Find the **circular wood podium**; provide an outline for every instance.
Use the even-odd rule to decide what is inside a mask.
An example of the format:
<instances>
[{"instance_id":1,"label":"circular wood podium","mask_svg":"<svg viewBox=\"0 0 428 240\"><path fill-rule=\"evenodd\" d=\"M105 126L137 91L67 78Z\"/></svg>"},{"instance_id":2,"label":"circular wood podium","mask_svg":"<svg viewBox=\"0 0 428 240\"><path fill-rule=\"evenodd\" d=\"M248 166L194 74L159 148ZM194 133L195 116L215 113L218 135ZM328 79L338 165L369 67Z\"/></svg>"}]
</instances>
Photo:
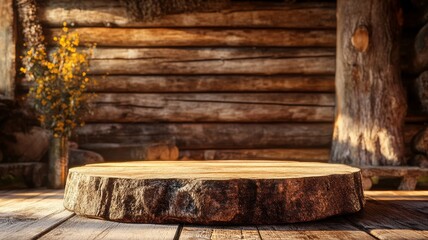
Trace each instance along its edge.
<instances>
[{"instance_id":1,"label":"circular wood podium","mask_svg":"<svg viewBox=\"0 0 428 240\"><path fill-rule=\"evenodd\" d=\"M70 169L65 191L64 206L79 215L115 221L142 223L182 223L205 224L275 224L310 221L341 214L353 213L361 210L364 203L360 169L338 164L312 163L284 161L246 160L229 160L227 161L148 161L94 164Z\"/></svg>"}]
</instances>

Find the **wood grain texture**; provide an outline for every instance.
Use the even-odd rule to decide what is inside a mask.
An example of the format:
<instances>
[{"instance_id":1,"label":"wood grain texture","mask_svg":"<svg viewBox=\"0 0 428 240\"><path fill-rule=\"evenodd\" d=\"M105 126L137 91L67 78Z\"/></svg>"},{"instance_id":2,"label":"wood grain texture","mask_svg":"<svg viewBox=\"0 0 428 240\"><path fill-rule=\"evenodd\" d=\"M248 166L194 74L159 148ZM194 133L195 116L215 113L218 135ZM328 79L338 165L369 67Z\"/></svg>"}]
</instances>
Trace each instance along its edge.
<instances>
[{"instance_id":1,"label":"wood grain texture","mask_svg":"<svg viewBox=\"0 0 428 240\"><path fill-rule=\"evenodd\" d=\"M410 211L414 211L418 212L422 214L428 215L428 191L419 190L417 191L365 191L365 195L366 199L372 200L385 203L392 207L400 209L405 209Z\"/></svg>"},{"instance_id":2,"label":"wood grain texture","mask_svg":"<svg viewBox=\"0 0 428 240\"><path fill-rule=\"evenodd\" d=\"M334 74L335 56L334 50L329 48L325 49L316 48L312 49L268 48L244 48L239 48L131 48L99 48L94 51L94 55L90 63L92 74L184 74L192 75L199 74L257 74L262 75L285 74Z\"/></svg>"},{"instance_id":3,"label":"wood grain texture","mask_svg":"<svg viewBox=\"0 0 428 240\"><path fill-rule=\"evenodd\" d=\"M13 99L14 97L16 68L15 70L16 48L16 38L15 19L13 7L13 0L3 0L0 6L0 95L4 95L2 96Z\"/></svg>"},{"instance_id":4,"label":"wood grain texture","mask_svg":"<svg viewBox=\"0 0 428 240\"><path fill-rule=\"evenodd\" d=\"M219 227L213 226L212 227L187 225L183 227L180 236L180 240L227 240L225 239L236 240L246 239L251 240L261 240L260 236L256 227L246 226L243 227L237 226L236 227L228 226Z\"/></svg>"},{"instance_id":5,"label":"wood grain texture","mask_svg":"<svg viewBox=\"0 0 428 240\"><path fill-rule=\"evenodd\" d=\"M158 60L171 63L180 61L184 62L201 61L214 61L218 60L225 61L232 60L259 59L295 58L312 57L335 57L335 48L293 48L271 47L241 47L237 48L211 47L196 47L174 47L162 48L164 47L140 48L131 47L127 48L119 48L99 47L93 50L93 55L89 58L92 60L105 60L132 59L151 60L155 61Z\"/></svg>"},{"instance_id":6,"label":"wood grain texture","mask_svg":"<svg viewBox=\"0 0 428 240\"><path fill-rule=\"evenodd\" d=\"M403 136L404 119L407 111L407 105L400 74L399 37L401 28L398 17L400 9L399 2L391 0L373 2L369 0L360 1L338 0L338 25L336 83L337 106L332 149L332 161L346 164L365 165L402 165L405 160L404 153L405 146ZM367 32L367 39L361 41L360 51L350 43L355 29L370 28L370 39Z\"/></svg>"},{"instance_id":7,"label":"wood grain texture","mask_svg":"<svg viewBox=\"0 0 428 240\"><path fill-rule=\"evenodd\" d=\"M39 195L29 196L26 199L21 196L17 196L14 202L9 204L0 206L0 229L2 229L2 234L0 235L0 239L31 239L36 237L71 217L74 214L64 209L62 199L63 195L63 191L54 191L50 190Z\"/></svg>"},{"instance_id":8,"label":"wood grain texture","mask_svg":"<svg viewBox=\"0 0 428 240\"><path fill-rule=\"evenodd\" d=\"M45 240L56 239L72 240L77 239L89 239L116 240L118 239L135 240L139 239L144 240L169 240L173 239L179 226L177 225L164 225L142 224L126 224L101 220L84 218L78 216L74 216L39 239Z\"/></svg>"},{"instance_id":9,"label":"wood grain texture","mask_svg":"<svg viewBox=\"0 0 428 240\"><path fill-rule=\"evenodd\" d=\"M78 0L71 3L66 0L49 0L41 2L39 16L42 22L48 26L52 26L61 27L64 21L74 24L79 27L86 26L138 27L250 27L285 28L336 28L335 9L335 4L331 3L297 3L289 4L265 2L259 4L242 2L237 3L233 3L227 8L220 11L210 12L211 11L188 14L179 14L166 16L151 22L142 22L132 21L126 11L126 8L117 0L104 1L100 0L90 1Z\"/></svg>"},{"instance_id":10,"label":"wood grain texture","mask_svg":"<svg viewBox=\"0 0 428 240\"><path fill-rule=\"evenodd\" d=\"M137 76L119 75L117 76L97 76L93 77L98 84L91 86L90 90L95 92L124 93L159 93L166 92L171 93L178 92L182 93L193 92L207 93L208 92L304 92L334 92L334 76L306 76L284 75L263 76L233 75L200 75L194 76L190 75L182 76L178 75L168 76ZM20 86L27 89L23 82Z\"/></svg>"},{"instance_id":11,"label":"wood grain texture","mask_svg":"<svg viewBox=\"0 0 428 240\"><path fill-rule=\"evenodd\" d=\"M263 226L258 227L260 235L263 239L288 239L292 240L303 239L323 239L340 240L344 239L349 240L353 239L354 240L372 240L376 239L362 230L357 228L342 218L330 218L332 219L325 220L321 222L307 223L303 224L291 224L276 226L277 225Z\"/></svg>"},{"instance_id":12,"label":"wood grain texture","mask_svg":"<svg viewBox=\"0 0 428 240\"><path fill-rule=\"evenodd\" d=\"M190 150L180 151L180 159L185 160L226 160L231 159L254 160L258 159L275 160L309 161L320 162L328 162L330 155L330 149L328 148L313 149L307 148L301 149L220 149L198 150Z\"/></svg>"},{"instance_id":13,"label":"wood grain texture","mask_svg":"<svg viewBox=\"0 0 428 240\"><path fill-rule=\"evenodd\" d=\"M280 123L258 124L239 124L235 123L225 124L212 123L200 124L167 124L159 123L157 124L89 124L77 130L79 146L83 148L90 148L90 144L103 143L145 143L174 140L179 149L215 149L252 148L317 147L328 147L331 142L332 127L331 124L284 124Z\"/></svg>"},{"instance_id":14,"label":"wood grain texture","mask_svg":"<svg viewBox=\"0 0 428 240\"><path fill-rule=\"evenodd\" d=\"M184 47L188 46L195 47L220 46L258 47L262 46L279 47L334 47L336 43L336 35L334 30L287 30L265 29L238 29L232 30L232 29L180 28L75 28L70 31L77 32L80 36L81 44L90 43L95 43L99 46L132 47L161 47L163 46L168 47L179 46ZM47 39L52 39L53 36L59 35L62 30L57 28L47 29Z\"/></svg>"},{"instance_id":15,"label":"wood grain texture","mask_svg":"<svg viewBox=\"0 0 428 240\"><path fill-rule=\"evenodd\" d=\"M219 60L183 61L174 61L154 60L125 60L121 59L113 60L90 60L91 73L96 74L123 75L130 74L128 75L170 74L187 75L210 74L216 75L229 74L246 74L263 75L286 74L333 74L335 61L333 57L304 57L300 58L256 59Z\"/></svg>"},{"instance_id":16,"label":"wood grain texture","mask_svg":"<svg viewBox=\"0 0 428 240\"><path fill-rule=\"evenodd\" d=\"M22 200L28 201L32 201L29 199L38 197L42 194L50 192L50 190L40 190L36 191L20 190L9 190L7 191L3 190L1 191L0 192L1 193L0 200L0 206L6 205L9 204L13 204L17 201L24 201Z\"/></svg>"},{"instance_id":17,"label":"wood grain texture","mask_svg":"<svg viewBox=\"0 0 428 240\"><path fill-rule=\"evenodd\" d=\"M209 122L328 122L332 122L334 114L334 97L330 94L272 94L164 94L160 95L152 94L99 94L93 101L94 105L92 114L86 117L87 122Z\"/></svg>"},{"instance_id":18,"label":"wood grain texture","mask_svg":"<svg viewBox=\"0 0 428 240\"><path fill-rule=\"evenodd\" d=\"M180 222L200 224L267 224L312 221L334 215L357 212L362 209L364 202L359 169L343 165L260 160L250 161L159 161L94 164L70 169L64 196L64 206L79 215L94 217L123 222L158 223L171 223Z\"/></svg>"},{"instance_id":19,"label":"wood grain texture","mask_svg":"<svg viewBox=\"0 0 428 240\"><path fill-rule=\"evenodd\" d=\"M420 212L410 211L408 209L404 210L400 207L395 206L386 202L382 202L370 200L367 200L364 210L360 213L348 218L351 221L358 227L366 229L369 233L379 239L394 239L424 239L428 238L428 225L426 219L426 214L421 214Z\"/></svg>"},{"instance_id":20,"label":"wood grain texture","mask_svg":"<svg viewBox=\"0 0 428 240\"><path fill-rule=\"evenodd\" d=\"M237 149L290 148L329 148L332 140L332 124L327 123L323 124L307 123L248 123L244 124L234 123L171 123L121 124L100 123L96 124L89 124L77 130L79 146L90 148L90 144L105 143L120 143L124 144L137 143L145 143L175 140L177 146L180 150L197 149ZM406 143L409 144L414 135L424 126L422 125L413 124L406 126L404 134Z\"/></svg>"}]
</instances>

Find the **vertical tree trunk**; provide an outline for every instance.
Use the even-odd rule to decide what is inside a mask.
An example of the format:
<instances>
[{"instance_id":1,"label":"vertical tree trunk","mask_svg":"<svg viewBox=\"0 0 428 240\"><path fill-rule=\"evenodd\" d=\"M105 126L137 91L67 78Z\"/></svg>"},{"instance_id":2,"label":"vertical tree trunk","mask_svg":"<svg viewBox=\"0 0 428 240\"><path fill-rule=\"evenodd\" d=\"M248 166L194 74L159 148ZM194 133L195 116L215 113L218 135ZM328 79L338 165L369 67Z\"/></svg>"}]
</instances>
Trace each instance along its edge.
<instances>
[{"instance_id":1,"label":"vertical tree trunk","mask_svg":"<svg viewBox=\"0 0 428 240\"><path fill-rule=\"evenodd\" d=\"M15 66L16 44L15 17L13 9L13 0L2 0L0 6L0 94L2 97L6 97L10 99L14 99L15 83L15 77L16 71Z\"/></svg>"},{"instance_id":2,"label":"vertical tree trunk","mask_svg":"<svg viewBox=\"0 0 428 240\"><path fill-rule=\"evenodd\" d=\"M404 157L403 126L407 108L404 91L400 77L399 46L399 38L402 21L401 11L398 0L338 0L337 52L336 85L337 103L331 160L333 162L360 165L399 165L403 163Z\"/></svg>"}]
</instances>

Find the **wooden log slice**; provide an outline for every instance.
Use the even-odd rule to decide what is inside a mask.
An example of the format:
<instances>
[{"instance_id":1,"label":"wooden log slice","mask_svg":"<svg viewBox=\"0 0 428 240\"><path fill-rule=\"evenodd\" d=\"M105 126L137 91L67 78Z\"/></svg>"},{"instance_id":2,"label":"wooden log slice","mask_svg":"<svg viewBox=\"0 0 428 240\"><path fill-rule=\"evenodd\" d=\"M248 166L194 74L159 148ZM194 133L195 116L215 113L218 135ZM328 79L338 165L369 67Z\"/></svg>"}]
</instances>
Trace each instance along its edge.
<instances>
[{"instance_id":1,"label":"wooden log slice","mask_svg":"<svg viewBox=\"0 0 428 240\"><path fill-rule=\"evenodd\" d=\"M312 221L335 215L358 212L363 208L364 202L360 169L338 164L257 160L251 161L231 160L229 161L152 161L96 164L70 169L65 191L64 206L79 215L90 217L123 222L152 223L235 224L273 224Z\"/></svg>"}]
</instances>

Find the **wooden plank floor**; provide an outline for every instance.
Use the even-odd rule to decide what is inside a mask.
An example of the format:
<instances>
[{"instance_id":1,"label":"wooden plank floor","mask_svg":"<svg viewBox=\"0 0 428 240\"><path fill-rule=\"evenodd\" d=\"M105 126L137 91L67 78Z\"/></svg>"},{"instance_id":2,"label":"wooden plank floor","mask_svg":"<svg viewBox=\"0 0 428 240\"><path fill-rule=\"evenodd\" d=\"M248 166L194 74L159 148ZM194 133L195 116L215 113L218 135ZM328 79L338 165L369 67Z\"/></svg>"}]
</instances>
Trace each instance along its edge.
<instances>
[{"instance_id":1,"label":"wooden plank floor","mask_svg":"<svg viewBox=\"0 0 428 240\"><path fill-rule=\"evenodd\" d=\"M331 218L316 222L281 225L255 226L209 226L126 224L79 217L64 209L62 203L63 191L42 189L36 190L22 190L0 191L0 239L76 239L80 240L89 239L161 239L170 240L181 239L185 240L196 239L222 239L226 240L239 239L356 239L360 240L369 239L428 239L428 191L369 191L365 193L367 201L365 209L361 212L356 214Z\"/></svg>"}]
</instances>

